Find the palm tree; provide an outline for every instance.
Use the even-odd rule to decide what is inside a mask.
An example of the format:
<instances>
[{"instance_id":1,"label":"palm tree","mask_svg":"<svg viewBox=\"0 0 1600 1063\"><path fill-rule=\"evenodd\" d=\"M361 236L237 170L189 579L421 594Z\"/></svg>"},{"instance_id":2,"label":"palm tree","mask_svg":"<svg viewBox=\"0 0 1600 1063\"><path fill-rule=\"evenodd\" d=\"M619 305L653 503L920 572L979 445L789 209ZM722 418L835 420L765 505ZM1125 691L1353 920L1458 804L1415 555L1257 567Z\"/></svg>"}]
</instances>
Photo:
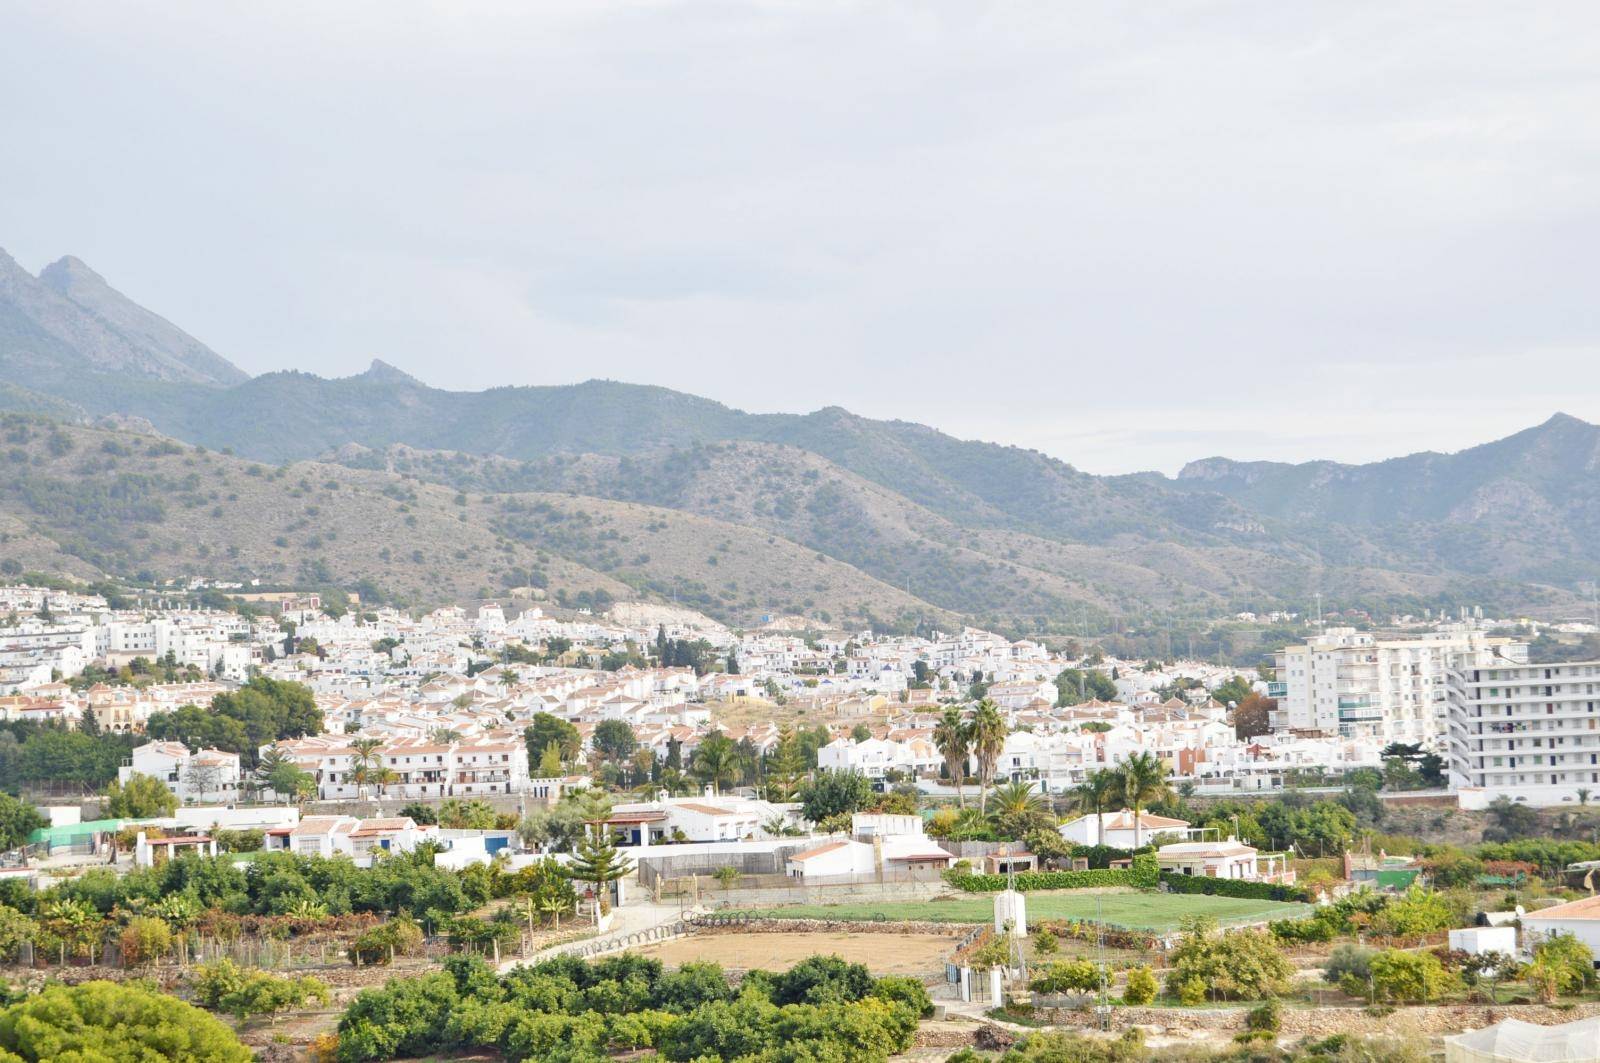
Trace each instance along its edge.
<instances>
[{"instance_id":1,"label":"palm tree","mask_svg":"<svg viewBox=\"0 0 1600 1063\"><path fill-rule=\"evenodd\" d=\"M459 741L459 735L454 731L447 727L436 727L430 733L430 740L436 744L445 745L449 745Z\"/></svg>"},{"instance_id":2,"label":"palm tree","mask_svg":"<svg viewBox=\"0 0 1600 1063\"><path fill-rule=\"evenodd\" d=\"M1135 838L1135 848L1142 848L1141 819L1141 810L1150 803L1171 796L1172 790L1167 778L1167 767L1158 759L1147 751L1134 755L1124 762L1120 770L1124 799L1134 814Z\"/></svg>"},{"instance_id":3,"label":"palm tree","mask_svg":"<svg viewBox=\"0 0 1600 1063\"><path fill-rule=\"evenodd\" d=\"M1109 769L1101 769L1089 773L1083 782L1073 792L1073 801L1076 808L1085 813L1096 815L1096 837L1098 845L1105 845L1104 824L1104 813L1124 787L1120 773Z\"/></svg>"},{"instance_id":4,"label":"palm tree","mask_svg":"<svg viewBox=\"0 0 1600 1063\"><path fill-rule=\"evenodd\" d=\"M940 722L935 728L932 735L934 743L943 757L949 775L957 790L958 806L964 809L964 795L962 785L965 774L970 742L968 727L957 708L951 706L946 709Z\"/></svg>"},{"instance_id":5,"label":"palm tree","mask_svg":"<svg viewBox=\"0 0 1600 1063\"><path fill-rule=\"evenodd\" d=\"M1025 780L996 787L992 795L995 807L989 818L1002 838L1020 839L1033 830L1051 825L1056 821L1050 812L1048 800L1034 790L1034 784Z\"/></svg>"},{"instance_id":6,"label":"palm tree","mask_svg":"<svg viewBox=\"0 0 1600 1063\"><path fill-rule=\"evenodd\" d=\"M971 750L978 760L980 791L980 815L986 814L987 794L1008 730L1006 723L1001 717L995 702L985 698L978 702L970 725L970 740Z\"/></svg>"},{"instance_id":7,"label":"palm tree","mask_svg":"<svg viewBox=\"0 0 1600 1063\"><path fill-rule=\"evenodd\" d=\"M715 794L720 792L721 783L725 780L732 781L738 779L742 765L742 759L736 745L720 732L712 732L702 740L691 761L691 773L703 783L710 783Z\"/></svg>"},{"instance_id":8,"label":"palm tree","mask_svg":"<svg viewBox=\"0 0 1600 1063\"><path fill-rule=\"evenodd\" d=\"M383 742L376 738L360 738L351 740L349 745L353 754L350 774L357 787L358 799L365 795L365 788L368 783L372 782L381 764L381 756L377 753Z\"/></svg>"}]
</instances>

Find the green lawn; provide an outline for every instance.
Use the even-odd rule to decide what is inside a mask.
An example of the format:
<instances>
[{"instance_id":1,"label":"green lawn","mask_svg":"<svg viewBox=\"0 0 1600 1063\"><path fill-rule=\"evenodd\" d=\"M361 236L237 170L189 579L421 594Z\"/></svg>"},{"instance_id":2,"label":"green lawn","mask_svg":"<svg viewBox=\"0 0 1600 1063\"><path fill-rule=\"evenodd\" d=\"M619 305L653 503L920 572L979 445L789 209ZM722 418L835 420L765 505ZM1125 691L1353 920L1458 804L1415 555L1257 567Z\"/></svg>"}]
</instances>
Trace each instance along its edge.
<instances>
[{"instance_id":1,"label":"green lawn","mask_svg":"<svg viewBox=\"0 0 1600 1063\"><path fill-rule=\"evenodd\" d=\"M1027 894L1027 921L1067 919L1092 921L1099 919L1112 926L1159 931L1175 929L1186 917L1210 916L1223 925L1303 917L1311 910L1306 904L1251 900L1207 895L1120 892L1048 891ZM993 894L974 894L945 899L870 902L741 909L737 913L766 917L827 919L853 921L929 921L963 923L984 923L993 919Z\"/></svg>"}]
</instances>

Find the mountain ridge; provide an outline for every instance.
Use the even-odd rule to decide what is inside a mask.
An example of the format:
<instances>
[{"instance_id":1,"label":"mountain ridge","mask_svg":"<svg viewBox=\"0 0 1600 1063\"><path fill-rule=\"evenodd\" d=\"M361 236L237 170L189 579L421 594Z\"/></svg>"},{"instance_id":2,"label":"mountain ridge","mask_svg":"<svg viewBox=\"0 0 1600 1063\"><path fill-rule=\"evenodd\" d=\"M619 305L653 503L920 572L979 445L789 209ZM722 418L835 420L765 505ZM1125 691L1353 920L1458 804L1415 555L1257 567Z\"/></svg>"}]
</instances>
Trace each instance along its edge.
<instances>
[{"instance_id":1,"label":"mountain ridge","mask_svg":"<svg viewBox=\"0 0 1600 1063\"><path fill-rule=\"evenodd\" d=\"M248 377L170 323L133 304L77 259L61 259L35 279L0 252L0 408L66 420L133 419L172 439L278 466L325 459L466 492L527 493L593 499L595 512L640 504L726 525L771 538L772 564L794 564L793 545L859 571L886 606L1043 623L1085 609L1102 615L1295 605L1320 592L1361 600L1437 604L1468 592L1510 603L1568 601L1574 581L1600 578L1600 429L1565 413L1516 435L1451 454L1422 453L1364 465L1196 460L1173 479L1154 473L1098 477L1036 450L957 438L913 421L867 419L835 404L806 414L750 413L687 392L608 380L459 392L434 388L379 358L355 376L329 379L292 369ZM662 593L660 562L637 565L592 543L555 535L580 559L602 559L649 593ZM523 534L549 535L518 518Z\"/></svg>"}]
</instances>

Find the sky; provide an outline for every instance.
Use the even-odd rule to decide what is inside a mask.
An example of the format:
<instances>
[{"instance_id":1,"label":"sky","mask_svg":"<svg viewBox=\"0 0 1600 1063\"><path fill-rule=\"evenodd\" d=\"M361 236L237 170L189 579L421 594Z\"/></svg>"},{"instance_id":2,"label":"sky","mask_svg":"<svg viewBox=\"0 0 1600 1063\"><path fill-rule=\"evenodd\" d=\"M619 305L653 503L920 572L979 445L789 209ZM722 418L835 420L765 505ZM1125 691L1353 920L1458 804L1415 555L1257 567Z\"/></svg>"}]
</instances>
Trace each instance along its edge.
<instances>
[{"instance_id":1,"label":"sky","mask_svg":"<svg viewBox=\"0 0 1600 1063\"><path fill-rule=\"evenodd\" d=\"M605 378L675 387L753 411L806 411L831 405L1044 451L1092 472L1175 471L1194 457L1358 461L1483 443L1564 412L1600 422L1600 9L1589 3L1197 2L563 2L0 2L0 245L31 270L71 253L253 374L289 368L348 376L378 357L436 386L460 390Z\"/></svg>"}]
</instances>

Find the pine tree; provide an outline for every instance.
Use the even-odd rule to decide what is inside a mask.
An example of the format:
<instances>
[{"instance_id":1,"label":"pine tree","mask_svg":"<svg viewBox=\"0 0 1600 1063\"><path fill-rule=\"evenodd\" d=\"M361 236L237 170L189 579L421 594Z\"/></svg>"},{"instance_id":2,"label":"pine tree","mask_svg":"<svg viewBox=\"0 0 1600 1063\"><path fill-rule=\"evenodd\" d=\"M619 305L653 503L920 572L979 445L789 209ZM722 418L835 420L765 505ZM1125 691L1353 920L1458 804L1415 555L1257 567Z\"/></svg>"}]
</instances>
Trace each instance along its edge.
<instances>
[{"instance_id":1,"label":"pine tree","mask_svg":"<svg viewBox=\"0 0 1600 1063\"><path fill-rule=\"evenodd\" d=\"M608 884L624 877L632 871L632 860L617 851L605 822L591 822L588 829L575 848L565 872L573 879L594 884L602 913L608 906Z\"/></svg>"}]
</instances>

